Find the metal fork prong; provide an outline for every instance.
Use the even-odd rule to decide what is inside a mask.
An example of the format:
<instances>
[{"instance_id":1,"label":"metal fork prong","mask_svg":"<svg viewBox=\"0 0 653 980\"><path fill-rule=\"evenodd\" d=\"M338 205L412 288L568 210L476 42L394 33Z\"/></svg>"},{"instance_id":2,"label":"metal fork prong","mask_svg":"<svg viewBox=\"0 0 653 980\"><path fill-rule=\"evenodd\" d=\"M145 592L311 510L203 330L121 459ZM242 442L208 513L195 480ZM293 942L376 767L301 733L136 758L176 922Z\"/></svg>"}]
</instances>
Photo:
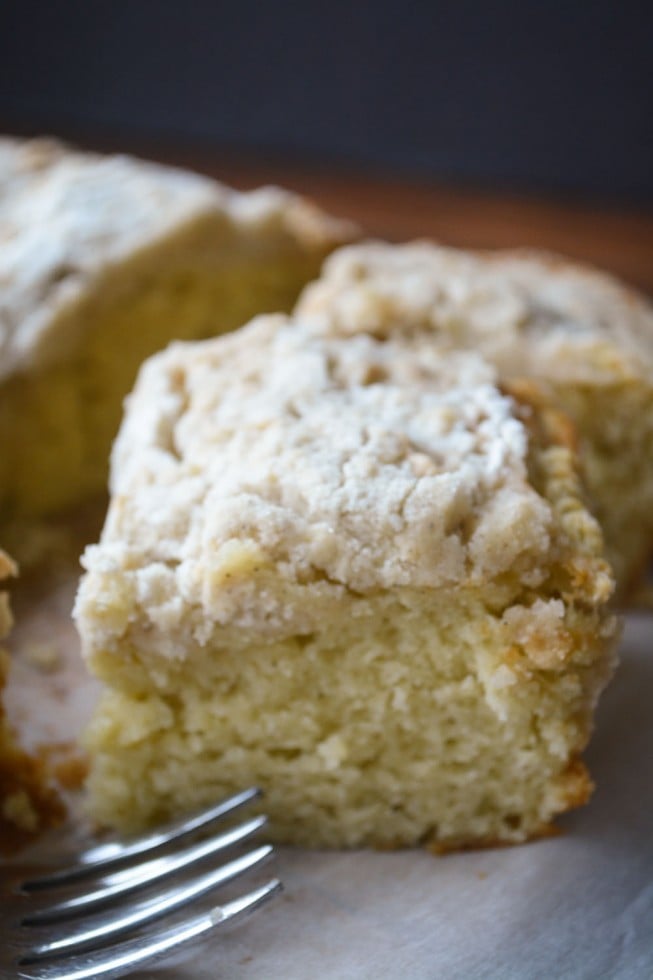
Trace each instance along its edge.
<instances>
[{"instance_id":1,"label":"metal fork prong","mask_svg":"<svg viewBox=\"0 0 653 980\"><path fill-rule=\"evenodd\" d=\"M261 796L259 788L250 788L227 799L218 804L198 811L191 815L171 822L155 831L123 843L111 842L95 846L76 856L74 866L56 871L25 882L21 886L24 891L36 891L67 885L77 880L109 870L136 857L166 846L200 830L209 828L211 824L218 821Z\"/></svg>"},{"instance_id":2,"label":"metal fork prong","mask_svg":"<svg viewBox=\"0 0 653 980\"><path fill-rule=\"evenodd\" d=\"M118 871L99 879L99 886L85 894L68 899L31 913L22 920L22 925L42 925L76 917L122 898L126 895L148 887L176 872L188 868L221 850L242 842L262 828L268 820L262 814L216 837L210 838L188 847L183 851L145 862L135 867Z\"/></svg>"},{"instance_id":3,"label":"metal fork prong","mask_svg":"<svg viewBox=\"0 0 653 980\"><path fill-rule=\"evenodd\" d=\"M137 967L151 963L186 943L246 912L252 911L281 890L281 883L275 878L264 885L235 900L215 907L207 913L194 917L153 937L146 935L120 944L112 948L92 951L71 960L48 964L30 964L25 956L18 964L18 977L24 980L91 980L101 977L105 980L112 980L133 971Z\"/></svg>"},{"instance_id":4,"label":"metal fork prong","mask_svg":"<svg viewBox=\"0 0 653 980\"><path fill-rule=\"evenodd\" d=\"M97 918L92 928L87 926L62 938L33 947L29 951L30 961L48 957L74 954L81 949L119 941L130 932L184 907L192 902L260 865L269 858L273 851L271 844L263 846L203 875L189 884L177 887L154 899L139 903L126 912Z\"/></svg>"}]
</instances>

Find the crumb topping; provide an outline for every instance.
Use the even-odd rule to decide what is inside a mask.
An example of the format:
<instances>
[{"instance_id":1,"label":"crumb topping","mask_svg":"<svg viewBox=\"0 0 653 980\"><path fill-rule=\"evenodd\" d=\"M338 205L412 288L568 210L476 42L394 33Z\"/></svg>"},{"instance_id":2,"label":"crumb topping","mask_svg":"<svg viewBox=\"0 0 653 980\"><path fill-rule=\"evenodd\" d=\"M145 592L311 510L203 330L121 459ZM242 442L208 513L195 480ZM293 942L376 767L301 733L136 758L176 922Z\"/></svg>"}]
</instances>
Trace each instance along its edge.
<instances>
[{"instance_id":1,"label":"crumb topping","mask_svg":"<svg viewBox=\"0 0 653 980\"><path fill-rule=\"evenodd\" d=\"M526 470L527 434L510 401L495 386L493 369L469 351L442 355L429 343L397 337L382 341L363 335L345 343L282 317L264 317L236 334L200 344L176 344L144 365L114 450L111 505L101 544L87 550L83 563L91 573L123 572L122 586L132 591L132 599L174 627L187 604L200 606L215 621L228 622L242 615L272 617L260 589L256 605L244 586L273 568L282 581L342 587L361 592L398 586L436 587L488 579L511 568L534 584L550 542L551 507L531 488ZM88 582L79 603L96 587L109 588L107 581Z\"/></svg>"},{"instance_id":2,"label":"crumb topping","mask_svg":"<svg viewBox=\"0 0 653 980\"><path fill-rule=\"evenodd\" d=\"M296 309L299 315L325 317L335 333L348 334L368 331L380 336L396 330L427 329L446 345L473 348L488 357L503 374L525 374L538 378L606 383L635 375L653 381L653 309L646 299L604 274L545 253L502 251L481 253L447 248L426 242L394 246L373 242L340 249L326 261L322 278L307 287Z\"/></svg>"},{"instance_id":3,"label":"crumb topping","mask_svg":"<svg viewBox=\"0 0 653 980\"><path fill-rule=\"evenodd\" d=\"M297 196L272 187L242 194L200 175L123 156L102 156L71 151L55 141L0 139L0 378L43 358L54 314L77 302L95 280L109 268L207 215L260 236L286 234L310 247L351 237L352 227L328 217Z\"/></svg>"}]
</instances>

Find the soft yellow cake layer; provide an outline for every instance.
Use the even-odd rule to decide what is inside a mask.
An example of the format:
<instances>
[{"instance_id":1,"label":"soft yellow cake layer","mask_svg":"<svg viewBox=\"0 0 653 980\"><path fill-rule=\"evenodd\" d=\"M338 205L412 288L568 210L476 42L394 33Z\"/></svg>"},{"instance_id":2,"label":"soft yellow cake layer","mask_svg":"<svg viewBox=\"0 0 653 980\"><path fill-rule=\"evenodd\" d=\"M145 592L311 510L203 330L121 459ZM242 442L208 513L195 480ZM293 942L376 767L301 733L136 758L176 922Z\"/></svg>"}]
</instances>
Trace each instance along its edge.
<instances>
[{"instance_id":1,"label":"soft yellow cake layer","mask_svg":"<svg viewBox=\"0 0 653 980\"><path fill-rule=\"evenodd\" d=\"M407 591L366 600L347 597L318 634L244 648L207 646L158 692L156 665L152 665L149 690L131 694L116 690L105 696L86 741L95 761L89 787L96 819L129 831L253 784L263 787L273 839L311 846L402 845L434 841L445 847L467 842L520 841L544 832L555 815L586 800L591 785L577 757L587 742L593 705L607 679L608 660L598 667L593 630L602 627L596 617L578 612L573 632L560 616L561 601L542 603L543 632L531 641L548 658L556 646L563 648L559 662L539 667L529 658L528 642L510 620L529 607L487 608L483 595Z\"/></svg>"},{"instance_id":2,"label":"soft yellow cake layer","mask_svg":"<svg viewBox=\"0 0 653 980\"><path fill-rule=\"evenodd\" d=\"M232 262L211 272L189 265L171 272L154 268L127 278L129 289L114 290L112 282L70 315L93 324L93 329L80 333L74 347L62 361L10 376L0 387L0 511L6 519L40 515L66 507L106 488L110 447L120 424L123 400L133 384L141 362L172 339L197 339L233 329L258 311L290 308L305 281L318 271L319 259L297 255ZM68 336L69 325L61 322L62 335Z\"/></svg>"},{"instance_id":3,"label":"soft yellow cake layer","mask_svg":"<svg viewBox=\"0 0 653 980\"><path fill-rule=\"evenodd\" d=\"M437 848L524 839L545 833L555 815L586 800L592 785L579 758L591 731L593 708L612 670L616 625L608 604L613 585L599 526L585 507L569 425L531 384L501 393L490 367L470 352L444 355L426 338L327 337L316 327L279 317L262 318L235 334L203 344L176 345L143 366L114 450L111 507L100 543L88 549L75 611L85 658L107 687L87 738L91 756L90 808L97 821L131 831L254 782L263 788L273 838L306 845L383 847L427 843Z\"/></svg>"}]
</instances>

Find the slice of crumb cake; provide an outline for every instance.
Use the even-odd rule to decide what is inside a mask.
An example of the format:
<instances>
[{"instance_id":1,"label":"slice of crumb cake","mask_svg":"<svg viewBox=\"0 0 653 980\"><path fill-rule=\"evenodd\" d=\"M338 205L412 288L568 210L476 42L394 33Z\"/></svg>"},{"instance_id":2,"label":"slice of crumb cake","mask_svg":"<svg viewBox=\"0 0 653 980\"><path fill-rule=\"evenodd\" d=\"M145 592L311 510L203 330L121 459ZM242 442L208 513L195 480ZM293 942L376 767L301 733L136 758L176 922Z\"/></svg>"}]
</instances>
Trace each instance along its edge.
<instances>
[{"instance_id":1,"label":"slice of crumb cake","mask_svg":"<svg viewBox=\"0 0 653 980\"><path fill-rule=\"evenodd\" d=\"M534 252L468 252L423 242L397 246L374 242L342 249L327 261L321 279L307 289L297 308L299 316L322 316L335 334L368 331L378 337L393 331L424 330L445 347L477 350L497 367L502 379L528 376L547 386L555 402L573 418L579 433L581 455L593 507L605 533L607 550L622 596L636 584L653 549L653 308L648 300L607 275L556 256Z\"/></svg>"},{"instance_id":2,"label":"slice of crumb cake","mask_svg":"<svg viewBox=\"0 0 653 980\"><path fill-rule=\"evenodd\" d=\"M498 390L493 369L472 353L441 354L427 337L328 337L312 326L268 316L227 337L199 344L177 344L144 364L113 454L112 499L101 542L88 549L75 611L86 660L107 687L88 736L91 810L99 821L128 831L254 783L263 787L273 838L305 845L336 846L429 844L436 848L526 839L546 832L556 814L586 801L592 785L579 756L588 741L596 699L611 674L616 623L606 606L613 586L598 525L583 504L567 423L525 386L513 397Z\"/></svg>"},{"instance_id":3,"label":"slice of crumb cake","mask_svg":"<svg viewBox=\"0 0 653 980\"><path fill-rule=\"evenodd\" d=\"M127 157L79 153L50 140L0 140L0 519L46 515L105 490L109 450L120 423L123 399L133 385L140 362L171 341L208 337L237 327L257 313L290 309L302 286L316 275L327 252L353 237L353 226L330 217L304 199L274 187L242 194L200 175Z\"/></svg>"}]
</instances>

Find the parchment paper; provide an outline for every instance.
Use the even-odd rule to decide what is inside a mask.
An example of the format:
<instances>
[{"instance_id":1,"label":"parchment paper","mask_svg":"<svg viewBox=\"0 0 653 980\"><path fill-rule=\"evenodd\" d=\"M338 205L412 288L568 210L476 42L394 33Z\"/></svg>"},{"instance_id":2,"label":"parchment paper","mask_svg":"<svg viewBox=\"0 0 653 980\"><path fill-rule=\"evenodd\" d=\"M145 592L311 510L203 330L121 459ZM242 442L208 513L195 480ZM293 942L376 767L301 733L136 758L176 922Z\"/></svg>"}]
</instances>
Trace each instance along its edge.
<instances>
[{"instance_id":1,"label":"parchment paper","mask_svg":"<svg viewBox=\"0 0 653 980\"><path fill-rule=\"evenodd\" d=\"M598 788L590 805L560 821L564 835L520 847L471 852L438 858L422 852L370 853L328 853L280 849L269 871L283 878L285 893L257 914L192 947L160 966L133 974L138 977L182 980L352 978L399 978L406 980L450 978L566 978L651 980L653 971L653 615L635 613L628 618L621 646L621 666L599 709L596 733L587 757ZM79 669L75 636L67 619L73 587L72 580L41 591L32 612L18 596L20 621L13 637L18 662L11 693L13 715L31 728L35 740L72 736L87 718L94 691ZM57 641L62 659L54 675L43 674L24 660L24 650L48 639ZM69 826L67 842L54 833L20 860L55 855L85 831Z\"/></svg>"}]
</instances>

